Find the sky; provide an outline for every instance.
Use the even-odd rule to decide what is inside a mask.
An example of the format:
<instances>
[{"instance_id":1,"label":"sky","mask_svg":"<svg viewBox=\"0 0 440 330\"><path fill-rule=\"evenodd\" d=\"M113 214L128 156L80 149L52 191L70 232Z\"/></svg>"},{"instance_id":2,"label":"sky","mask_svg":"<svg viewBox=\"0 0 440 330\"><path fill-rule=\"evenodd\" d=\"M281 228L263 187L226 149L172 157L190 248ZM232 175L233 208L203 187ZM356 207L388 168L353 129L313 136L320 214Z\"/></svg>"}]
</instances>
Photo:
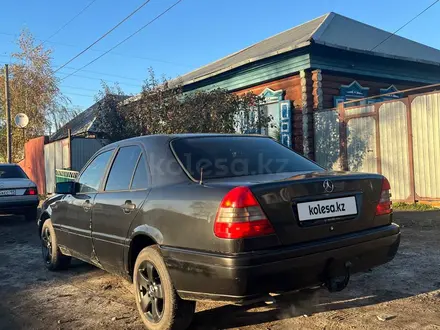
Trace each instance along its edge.
<instances>
[{"instance_id":1,"label":"sky","mask_svg":"<svg viewBox=\"0 0 440 330\"><path fill-rule=\"evenodd\" d=\"M342 0L320 0L308 1L284 0L183 0L172 9L125 43L80 72L62 81L61 89L74 105L84 109L92 105L103 80L110 84L117 82L126 94L137 94L140 90L151 66L157 75L174 78L290 28L332 11L391 32L397 30L435 0L372 0L364 1ZM85 11L44 44L53 51L53 67L61 66L109 30L146 0L60 0L26 0L14 1L8 0L2 2L2 17L0 21L0 65L9 62L11 53L17 50L15 42L21 30L27 28L38 41L45 40L92 2ZM94 59L151 20L173 4L177 0L151 0L147 5L96 45L56 74L61 78ZM440 50L440 19L440 3L438 3L397 34Z\"/></svg>"}]
</instances>

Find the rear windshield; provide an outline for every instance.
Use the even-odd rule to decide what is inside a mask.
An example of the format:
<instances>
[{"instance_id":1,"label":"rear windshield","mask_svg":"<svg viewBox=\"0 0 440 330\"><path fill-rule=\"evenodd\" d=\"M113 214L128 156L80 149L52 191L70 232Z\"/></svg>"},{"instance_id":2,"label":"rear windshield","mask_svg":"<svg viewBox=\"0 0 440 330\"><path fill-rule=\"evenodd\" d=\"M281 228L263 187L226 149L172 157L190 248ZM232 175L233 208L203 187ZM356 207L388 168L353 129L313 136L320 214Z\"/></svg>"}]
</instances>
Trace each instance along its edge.
<instances>
[{"instance_id":1,"label":"rear windshield","mask_svg":"<svg viewBox=\"0 0 440 330\"><path fill-rule=\"evenodd\" d=\"M172 146L178 158L182 164L195 180L200 180L200 172L203 167L203 179L221 178L263 174L306 171L319 171L323 169L319 166L269 138L255 137L236 137L227 136L223 137L207 137L187 138L179 139L172 141Z\"/></svg>"},{"instance_id":2,"label":"rear windshield","mask_svg":"<svg viewBox=\"0 0 440 330\"><path fill-rule=\"evenodd\" d=\"M23 170L18 166L10 166L0 165L0 179L19 178L27 178L27 177Z\"/></svg>"}]
</instances>

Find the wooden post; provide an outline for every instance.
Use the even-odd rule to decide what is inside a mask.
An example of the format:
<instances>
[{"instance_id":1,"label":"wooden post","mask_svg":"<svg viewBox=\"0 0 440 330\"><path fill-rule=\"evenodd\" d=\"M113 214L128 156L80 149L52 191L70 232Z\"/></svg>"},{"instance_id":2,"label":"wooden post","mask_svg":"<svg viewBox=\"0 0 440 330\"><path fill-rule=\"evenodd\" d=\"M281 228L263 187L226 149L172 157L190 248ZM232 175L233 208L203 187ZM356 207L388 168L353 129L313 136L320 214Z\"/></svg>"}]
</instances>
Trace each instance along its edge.
<instances>
[{"instance_id":1,"label":"wooden post","mask_svg":"<svg viewBox=\"0 0 440 330\"><path fill-rule=\"evenodd\" d=\"M380 104L375 103L377 104L374 104L374 109L375 114L373 118L375 119L376 140L375 142L376 152L376 162L377 172L382 175L382 169L381 150L380 129L380 112L379 114L380 108Z\"/></svg>"},{"instance_id":2,"label":"wooden post","mask_svg":"<svg viewBox=\"0 0 440 330\"><path fill-rule=\"evenodd\" d=\"M309 116L308 105L308 96L307 79L307 75L305 70L300 71L301 84L301 88L302 94L301 92L302 108L302 123L303 153L304 156L308 158L310 150L309 141L309 121L308 114Z\"/></svg>"},{"instance_id":3,"label":"wooden post","mask_svg":"<svg viewBox=\"0 0 440 330\"><path fill-rule=\"evenodd\" d=\"M7 155L7 161L8 163L12 163L12 154L11 123L10 101L9 96L9 75L8 64L5 64L5 89L6 121L6 127Z\"/></svg>"},{"instance_id":4,"label":"wooden post","mask_svg":"<svg viewBox=\"0 0 440 330\"><path fill-rule=\"evenodd\" d=\"M340 166L341 170L347 171L349 170L348 163L347 142L346 126L345 117L345 111L344 104L339 102L338 107L339 123L340 157Z\"/></svg>"},{"instance_id":5,"label":"wooden post","mask_svg":"<svg viewBox=\"0 0 440 330\"><path fill-rule=\"evenodd\" d=\"M72 129L68 128L68 139L69 155L69 163L67 167L71 170L72 168L72 145L71 130Z\"/></svg>"},{"instance_id":6,"label":"wooden post","mask_svg":"<svg viewBox=\"0 0 440 330\"><path fill-rule=\"evenodd\" d=\"M313 81L312 90L313 103L312 122L309 128L312 132L311 140L315 142L315 129L314 116L314 112L323 109L323 98L322 81L322 77L321 70L320 69L312 71L312 83ZM313 149L311 149L310 154L310 158L315 161L315 145L312 145Z\"/></svg>"},{"instance_id":7,"label":"wooden post","mask_svg":"<svg viewBox=\"0 0 440 330\"><path fill-rule=\"evenodd\" d=\"M412 96L408 96L406 105L407 109L407 113L406 113L408 136L407 134L408 142L408 153L409 163L410 185L411 190L410 198L410 202L414 203L418 201L419 198L416 193L415 180L414 157L413 133L412 120L412 102L415 98Z\"/></svg>"}]
</instances>

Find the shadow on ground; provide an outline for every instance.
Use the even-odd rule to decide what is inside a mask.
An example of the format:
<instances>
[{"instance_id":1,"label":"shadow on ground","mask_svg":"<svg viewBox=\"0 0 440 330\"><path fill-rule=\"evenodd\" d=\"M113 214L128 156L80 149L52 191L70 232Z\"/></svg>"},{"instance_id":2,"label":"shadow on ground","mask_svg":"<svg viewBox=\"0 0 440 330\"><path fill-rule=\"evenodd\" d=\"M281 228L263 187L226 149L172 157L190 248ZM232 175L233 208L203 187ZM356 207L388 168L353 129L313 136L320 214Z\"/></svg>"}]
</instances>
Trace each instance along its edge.
<instances>
[{"instance_id":1,"label":"shadow on ground","mask_svg":"<svg viewBox=\"0 0 440 330\"><path fill-rule=\"evenodd\" d=\"M440 211L430 211L428 212L396 212L394 220L402 226L402 240L400 248L394 260L367 273L353 275L348 287L344 291L337 293L329 293L324 287L318 290L293 293L277 297L277 302L273 305L259 304L247 306L233 306L229 305L207 309L196 314L193 324L193 329L217 329L234 328L258 324L324 312L368 306L415 296L440 289L440 282L437 278L435 269L440 261L440 240L435 239L439 235L440 223ZM216 323L215 327L211 326L214 319Z\"/></svg>"},{"instance_id":2,"label":"shadow on ground","mask_svg":"<svg viewBox=\"0 0 440 330\"><path fill-rule=\"evenodd\" d=\"M308 317L312 315L328 311L333 311L367 306L413 296L406 294L400 294L384 289L373 290L370 295L358 296L351 296L349 292L340 294L329 294L324 288L313 292L300 292L278 297L277 302L272 305L267 305L263 303L246 306L237 306L227 305L199 312L195 316L191 329L226 329L254 325L298 317ZM417 293L418 294L425 293L429 290ZM213 320L215 320L215 326L213 326ZM439 284L436 289L440 289Z\"/></svg>"},{"instance_id":3,"label":"shadow on ground","mask_svg":"<svg viewBox=\"0 0 440 330\"><path fill-rule=\"evenodd\" d=\"M41 261L39 240L35 224L27 223L22 219L10 217L0 217L0 297L0 329L25 329L30 327L34 329L59 329L58 320L69 322L61 328L72 329L142 329L130 290L127 282L87 264L75 261L68 271L57 273L48 272ZM277 303L272 305L258 304L243 306L223 305L219 303L200 302L191 329L221 329L251 326L252 329L267 329L262 324L344 309L352 309L419 295L440 289L440 281L437 274L440 261L440 243L439 237L440 212L399 212L394 215L397 222L403 225L401 246L395 259L390 263L377 268L371 272L353 275L347 289L338 293L330 293L324 289L303 291L277 297ZM73 315L70 320L66 315ZM16 281L10 280L15 276Z\"/></svg>"}]
</instances>

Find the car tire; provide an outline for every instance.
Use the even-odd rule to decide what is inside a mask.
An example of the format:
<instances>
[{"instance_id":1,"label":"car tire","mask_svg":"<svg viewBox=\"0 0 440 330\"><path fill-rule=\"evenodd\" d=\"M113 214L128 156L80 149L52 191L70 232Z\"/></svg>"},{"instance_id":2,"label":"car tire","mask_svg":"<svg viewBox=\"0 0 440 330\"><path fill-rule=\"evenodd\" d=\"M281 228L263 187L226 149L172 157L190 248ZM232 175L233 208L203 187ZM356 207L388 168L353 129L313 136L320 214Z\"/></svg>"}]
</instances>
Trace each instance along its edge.
<instances>
[{"instance_id":1,"label":"car tire","mask_svg":"<svg viewBox=\"0 0 440 330\"><path fill-rule=\"evenodd\" d=\"M40 237L41 239L42 253L43 259L45 263L46 268L51 271L63 270L68 268L70 264L71 260L71 256L66 256L62 254L58 246L56 237L54 229L51 220L47 219L43 224Z\"/></svg>"},{"instance_id":2,"label":"car tire","mask_svg":"<svg viewBox=\"0 0 440 330\"><path fill-rule=\"evenodd\" d=\"M37 219L37 208L33 208L33 209L28 210L24 215L27 222L36 221Z\"/></svg>"},{"instance_id":3,"label":"car tire","mask_svg":"<svg viewBox=\"0 0 440 330\"><path fill-rule=\"evenodd\" d=\"M135 296L136 304L139 314L147 329L152 330L182 330L188 328L192 320L195 309L195 301L190 301L182 300L178 295L172 284L171 279L165 264L157 246L151 246L143 249L139 254L136 260L133 273L134 292Z\"/></svg>"}]
</instances>

